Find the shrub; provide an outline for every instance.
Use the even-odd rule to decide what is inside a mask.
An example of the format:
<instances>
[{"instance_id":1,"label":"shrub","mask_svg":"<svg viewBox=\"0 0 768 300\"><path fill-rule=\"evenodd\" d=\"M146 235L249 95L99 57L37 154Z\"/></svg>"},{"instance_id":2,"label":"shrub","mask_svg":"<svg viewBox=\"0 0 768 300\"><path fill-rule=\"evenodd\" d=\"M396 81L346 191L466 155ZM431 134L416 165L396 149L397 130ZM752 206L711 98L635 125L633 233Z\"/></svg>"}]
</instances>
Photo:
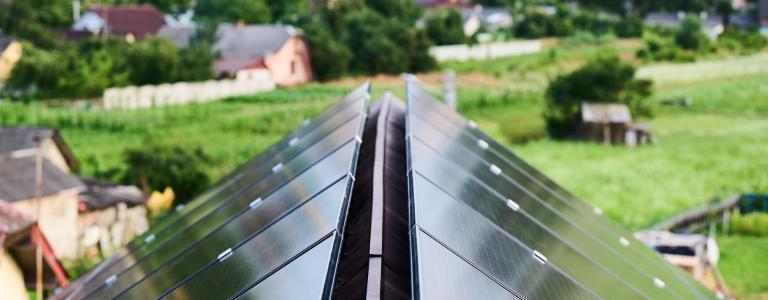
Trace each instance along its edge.
<instances>
[{"instance_id":1,"label":"shrub","mask_svg":"<svg viewBox=\"0 0 768 300\"><path fill-rule=\"evenodd\" d=\"M514 26L514 32L515 36L525 38L535 38L559 36L565 36L570 35L573 31L573 25L571 19L567 17L556 16L552 16L539 12L529 12L523 20Z\"/></svg>"},{"instance_id":2,"label":"shrub","mask_svg":"<svg viewBox=\"0 0 768 300\"><path fill-rule=\"evenodd\" d=\"M651 32L646 32L644 35L644 41L646 46L642 49L638 50L637 54L638 58L648 61L662 61L685 62L695 61L696 58L695 53L683 49L677 46L671 38Z\"/></svg>"},{"instance_id":3,"label":"shrub","mask_svg":"<svg viewBox=\"0 0 768 300\"><path fill-rule=\"evenodd\" d=\"M738 213L733 214L730 221L731 232L736 234L749 235L764 236L768 235L768 213L753 213L742 215Z\"/></svg>"},{"instance_id":4,"label":"shrub","mask_svg":"<svg viewBox=\"0 0 768 300\"><path fill-rule=\"evenodd\" d=\"M675 41L677 45L683 49L700 52L709 52L711 49L711 43L709 38L702 30L702 23L698 18L692 15L689 15L682 21L680 30L675 34Z\"/></svg>"},{"instance_id":5,"label":"shrub","mask_svg":"<svg viewBox=\"0 0 768 300\"><path fill-rule=\"evenodd\" d=\"M728 27L718 38L717 44L719 48L743 55L754 53L760 51L768 46L768 39L757 31L744 31L736 28Z\"/></svg>"},{"instance_id":6,"label":"shrub","mask_svg":"<svg viewBox=\"0 0 768 300\"><path fill-rule=\"evenodd\" d=\"M428 18L426 20L426 33L430 40L439 45L464 44L467 40L464 34L462 15L454 8L450 8L448 9L439 9L432 11Z\"/></svg>"},{"instance_id":7,"label":"shrub","mask_svg":"<svg viewBox=\"0 0 768 300\"><path fill-rule=\"evenodd\" d=\"M643 100L652 94L652 81L635 79L635 67L630 64L621 62L618 57L602 57L588 63L581 68L569 74L559 76L550 82L546 92L547 98L547 106L544 115L550 136L557 138L564 138L570 135L580 119L580 106L582 102L609 102L626 104L635 116L650 116L650 111Z\"/></svg>"},{"instance_id":8,"label":"shrub","mask_svg":"<svg viewBox=\"0 0 768 300\"><path fill-rule=\"evenodd\" d=\"M162 190L170 186L174 191L177 198L174 202L183 203L190 200L210 184L208 176L203 170L205 166L210 163L210 158L199 148L189 149L178 146L170 146L155 144L151 144L126 150L124 155L127 168L121 180L125 183L141 186L144 191Z\"/></svg>"}]
</instances>

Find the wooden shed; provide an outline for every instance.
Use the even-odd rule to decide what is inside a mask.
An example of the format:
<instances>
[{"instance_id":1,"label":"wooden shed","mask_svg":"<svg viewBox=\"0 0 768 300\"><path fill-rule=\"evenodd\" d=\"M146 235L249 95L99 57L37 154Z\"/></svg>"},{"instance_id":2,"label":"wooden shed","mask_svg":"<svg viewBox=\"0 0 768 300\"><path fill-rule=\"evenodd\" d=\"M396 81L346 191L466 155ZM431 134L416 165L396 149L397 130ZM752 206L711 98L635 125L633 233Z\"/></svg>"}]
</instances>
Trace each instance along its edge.
<instances>
[{"instance_id":1,"label":"wooden shed","mask_svg":"<svg viewBox=\"0 0 768 300\"><path fill-rule=\"evenodd\" d=\"M633 123L630 110L625 104L611 103L590 103L586 102L581 104L581 121L576 130L576 134L577 138L591 141L601 142L607 144L625 144L628 146L632 146L652 143L652 137L649 126L645 124Z\"/></svg>"}]
</instances>

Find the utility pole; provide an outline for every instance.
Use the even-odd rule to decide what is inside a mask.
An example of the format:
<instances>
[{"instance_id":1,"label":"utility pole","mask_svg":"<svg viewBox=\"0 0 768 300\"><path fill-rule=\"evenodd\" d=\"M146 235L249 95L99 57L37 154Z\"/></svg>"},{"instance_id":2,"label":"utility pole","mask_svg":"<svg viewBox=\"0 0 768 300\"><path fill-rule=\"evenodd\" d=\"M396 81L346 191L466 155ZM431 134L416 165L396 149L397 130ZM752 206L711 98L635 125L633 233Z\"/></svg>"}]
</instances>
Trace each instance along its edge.
<instances>
[{"instance_id":1,"label":"utility pole","mask_svg":"<svg viewBox=\"0 0 768 300\"><path fill-rule=\"evenodd\" d=\"M42 260L43 256L42 249L41 208L43 180L43 154L42 143L43 139L40 135L35 136L36 148L36 183L35 187L36 193L36 198L35 202L36 210L37 231L35 244L36 248L36 281L35 285L36 289L36 299L43 299L43 289L42 285L43 269Z\"/></svg>"}]
</instances>

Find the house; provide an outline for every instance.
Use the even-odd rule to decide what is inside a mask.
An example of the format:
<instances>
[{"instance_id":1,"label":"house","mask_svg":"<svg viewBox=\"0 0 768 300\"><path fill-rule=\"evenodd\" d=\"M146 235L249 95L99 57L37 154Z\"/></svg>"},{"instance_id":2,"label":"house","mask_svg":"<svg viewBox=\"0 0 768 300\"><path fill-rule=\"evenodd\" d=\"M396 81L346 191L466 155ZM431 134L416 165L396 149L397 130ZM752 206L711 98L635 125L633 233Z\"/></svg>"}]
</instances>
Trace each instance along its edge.
<instances>
[{"instance_id":1,"label":"house","mask_svg":"<svg viewBox=\"0 0 768 300\"><path fill-rule=\"evenodd\" d=\"M72 27L72 32L69 36L76 36L85 34L94 36L103 35L112 35L121 36L130 42L143 39L148 36L156 35L160 29L166 24L165 16L152 5L124 5L126 6L96 7L92 7L78 17Z\"/></svg>"},{"instance_id":2,"label":"house","mask_svg":"<svg viewBox=\"0 0 768 300\"><path fill-rule=\"evenodd\" d=\"M220 57L215 63L215 72L218 77L235 77L239 79L249 79L252 71L265 69L270 71L275 83L281 86L289 86L306 83L312 80L308 46L299 32L293 26L273 25L243 25L221 24L217 31L217 40L213 47L214 51L218 52Z\"/></svg>"},{"instance_id":3,"label":"house","mask_svg":"<svg viewBox=\"0 0 768 300\"><path fill-rule=\"evenodd\" d=\"M494 32L498 30L511 27L513 23L513 18L509 11L502 7L484 7L480 5L475 5L473 8L461 8L461 14L463 18L463 28L466 36L471 36L478 32L481 28L485 28L489 32Z\"/></svg>"},{"instance_id":4,"label":"house","mask_svg":"<svg viewBox=\"0 0 768 300\"><path fill-rule=\"evenodd\" d=\"M46 158L42 158L42 187L39 200L36 192L37 166L36 154L21 157L6 159L0 163L0 200L8 203L18 210L35 217L39 224L40 228L47 237L56 256L60 258L73 259L77 258L78 221L78 194L84 187L83 183L75 176L61 170Z\"/></svg>"},{"instance_id":5,"label":"house","mask_svg":"<svg viewBox=\"0 0 768 300\"><path fill-rule=\"evenodd\" d=\"M630 110L626 105L613 103L585 103L581 104L581 121L576 130L577 137L581 139L602 142L608 144L624 144L631 146L646 144L653 142L649 127L643 124L638 124L632 123L632 118Z\"/></svg>"},{"instance_id":6,"label":"house","mask_svg":"<svg viewBox=\"0 0 768 300\"><path fill-rule=\"evenodd\" d=\"M81 233L79 257L106 257L118 249L149 229L149 225L147 217L147 211L145 207L146 197L143 192L134 186L126 186L98 180L88 179L82 179L86 187L79 195L79 228Z\"/></svg>"},{"instance_id":7,"label":"house","mask_svg":"<svg viewBox=\"0 0 768 300\"><path fill-rule=\"evenodd\" d=\"M0 260L0 288L3 292L3 299L28 299L27 289L35 289L36 279L36 245L41 245L43 257L43 288L48 291L57 288L65 288L68 284L68 275L54 254L44 234L41 233L33 217L16 209L11 205L0 201Z\"/></svg>"},{"instance_id":8,"label":"house","mask_svg":"<svg viewBox=\"0 0 768 300\"><path fill-rule=\"evenodd\" d=\"M16 40L10 37L4 37L0 36L0 81L4 81L9 78L12 70L16 63L21 59L22 55L22 45Z\"/></svg>"},{"instance_id":9,"label":"house","mask_svg":"<svg viewBox=\"0 0 768 300\"><path fill-rule=\"evenodd\" d=\"M69 173L73 169L78 168L78 163L56 129L43 128L21 128L0 128L0 203L6 203L18 210L33 217L50 243L53 253L60 259L74 259L82 257L87 248L82 245L83 236L93 224L91 220L98 218L105 220L98 223L96 236L103 249L113 249L116 243L125 244L128 239L147 230L146 212L142 205L145 197L137 188L80 178ZM41 190L37 192L38 166L40 167ZM42 154L38 164L38 152Z\"/></svg>"},{"instance_id":10,"label":"house","mask_svg":"<svg viewBox=\"0 0 768 300\"><path fill-rule=\"evenodd\" d=\"M175 44L177 48L182 49L188 47L197 30L197 24L193 21L194 11L190 10L178 16L166 15L165 19L166 24L161 27L157 32L157 36L165 38L169 40Z\"/></svg>"},{"instance_id":11,"label":"house","mask_svg":"<svg viewBox=\"0 0 768 300\"><path fill-rule=\"evenodd\" d=\"M35 155L37 146L37 139L40 139L40 145L44 152L43 156L51 163L63 171L68 172L72 169L78 169L79 163L61 136L58 130L47 128L19 127L0 127L0 155L19 157Z\"/></svg>"}]
</instances>

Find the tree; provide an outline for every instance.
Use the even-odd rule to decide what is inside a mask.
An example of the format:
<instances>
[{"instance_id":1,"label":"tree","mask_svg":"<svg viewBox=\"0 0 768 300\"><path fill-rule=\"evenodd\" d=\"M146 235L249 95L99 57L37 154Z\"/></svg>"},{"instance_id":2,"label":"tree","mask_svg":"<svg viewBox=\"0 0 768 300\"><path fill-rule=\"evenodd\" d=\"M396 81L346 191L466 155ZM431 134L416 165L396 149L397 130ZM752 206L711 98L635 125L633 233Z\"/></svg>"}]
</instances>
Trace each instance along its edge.
<instances>
[{"instance_id":1,"label":"tree","mask_svg":"<svg viewBox=\"0 0 768 300\"><path fill-rule=\"evenodd\" d=\"M569 74L559 76L550 82L546 92L547 98L547 109L544 114L550 135L555 138L563 138L570 135L580 119L580 107L582 102L606 102L626 104L635 115L651 115L643 100L652 94L652 81L635 79L635 66L620 61L618 57L613 57L603 57L588 63L581 68Z\"/></svg>"},{"instance_id":2,"label":"tree","mask_svg":"<svg viewBox=\"0 0 768 300\"><path fill-rule=\"evenodd\" d=\"M139 0L139 3L145 3L150 4L154 6L158 9L166 13L176 15L183 13L194 6L194 0Z\"/></svg>"},{"instance_id":3,"label":"tree","mask_svg":"<svg viewBox=\"0 0 768 300\"><path fill-rule=\"evenodd\" d=\"M181 66L179 56L175 45L166 39L155 37L150 37L135 44L128 50L128 62L131 67L130 79L132 83L137 85L156 84L176 81Z\"/></svg>"},{"instance_id":4,"label":"tree","mask_svg":"<svg viewBox=\"0 0 768 300\"><path fill-rule=\"evenodd\" d=\"M195 16L202 19L210 20L216 22L235 22L242 21L246 23L268 23L272 21L272 12L267 4L266 0L200 0L195 7Z\"/></svg>"},{"instance_id":5,"label":"tree","mask_svg":"<svg viewBox=\"0 0 768 300\"><path fill-rule=\"evenodd\" d=\"M179 50L179 58L180 62L178 68L179 68L175 81L201 81L208 80L214 77L213 65L215 60L215 56L211 49L210 45L206 42L201 42L197 43L193 43L190 47Z\"/></svg>"},{"instance_id":6,"label":"tree","mask_svg":"<svg viewBox=\"0 0 768 300\"><path fill-rule=\"evenodd\" d=\"M123 183L139 186L147 192L154 190L162 190L170 186L174 191L179 203L184 203L190 200L209 185L210 181L208 176L203 170L204 166L210 163L210 159L200 148L190 149L178 146L168 146L156 144L150 144L136 148L125 150L124 157L127 168L122 178Z\"/></svg>"},{"instance_id":7,"label":"tree","mask_svg":"<svg viewBox=\"0 0 768 300\"><path fill-rule=\"evenodd\" d=\"M305 14L310 11L310 1L302 0L267 0L268 5L271 10L272 16L274 20L283 21L293 21L297 20L300 16Z\"/></svg>"},{"instance_id":8,"label":"tree","mask_svg":"<svg viewBox=\"0 0 768 300\"><path fill-rule=\"evenodd\" d=\"M25 0L23 1L0 1L0 29L4 33L12 35L18 38L32 42L35 46L47 49L55 48L61 43L54 29L66 27L72 23L71 2L67 0Z\"/></svg>"},{"instance_id":9,"label":"tree","mask_svg":"<svg viewBox=\"0 0 768 300\"><path fill-rule=\"evenodd\" d=\"M341 77L348 72L350 62L353 56L352 52L343 44L337 41L324 23L319 21L316 21L311 23L307 23L303 26L310 49L310 58L314 76L317 80L324 81Z\"/></svg>"},{"instance_id":10,"label":"tree","mask_svg":"<svg viewBox=\"0 0 768 300\"><path fill-rule=\"evenodd\" d=\"M466 37L464 34L462 15L454 8L433 10L426 21L426 33L430 40L439 45L462 44L467 41Z\"/></svg>"},{"instance_id":11,"label":"tree","mask_svg":"<svg viewBox=\"0 0 768 300\"><path fill-rule=\"evenodd\" d=\"M734 11L734 8L730 0L719 0L716 5L716 9L717 13L721 15L723 26L725 27L729 27L730 25L730 19L731 15Z\"/></svg>"},{"instance_id":12,"label":"tree","mask_svg":"<svg viewBox=\"0 0 768 300\"><path fill-rule=\"evenodd\" d=\"M702 22L695 16L691 15L687 15L682 22L680 29L675 36L675 41L678 46L686 50L699 51L708 51L711 47L711 43L708 36L702 31Z\"/></svg>"}]
</instances>

